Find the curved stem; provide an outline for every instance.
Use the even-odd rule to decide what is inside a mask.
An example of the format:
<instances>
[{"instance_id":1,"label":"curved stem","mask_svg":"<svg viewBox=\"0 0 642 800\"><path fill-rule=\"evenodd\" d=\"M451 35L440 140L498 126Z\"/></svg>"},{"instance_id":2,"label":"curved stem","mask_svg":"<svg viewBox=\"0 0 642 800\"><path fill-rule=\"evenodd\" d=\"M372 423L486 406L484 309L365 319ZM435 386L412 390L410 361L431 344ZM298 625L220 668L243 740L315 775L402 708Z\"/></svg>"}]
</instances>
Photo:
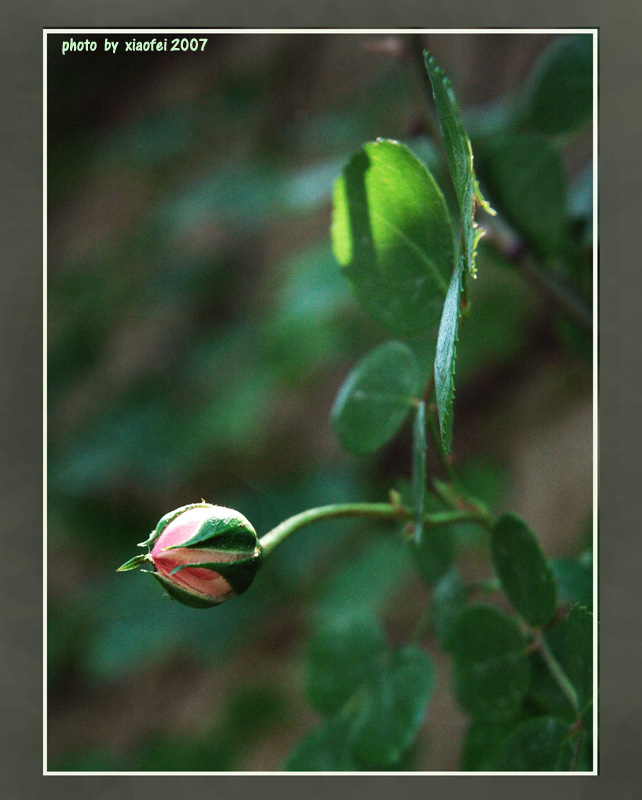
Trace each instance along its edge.
<instances>
[{"instance_id":1,"label":"curved stem","mask_svg":"<svg viewBox=\"0 0 642 800\"><path fill-rule=\"evenodd\" d=\"M567 676L548 645L543 635L539 635L539 648L551 674L568 699L575 712L579 714L579 705L576 691L571 682Z\"/></svg>"},{"instance_id":2,"label":"curved stem","mask_svg":"<svg viewBox=\"0 0 642 800\"><path fill-rule=\"evenodd\" d=\"M402 521L414 519L414 514L413 510L404 506L390 503L348 503L324 506L306 510L285 520L260 538L260 543L264 556L269 555L280 543L297 530L315 522L338 517L359 517ZM454 511L450 512L428 513L423 515L423 519L425 527L434 527L469 521L479 521L478 514L467 512Z\"/></svg>"}]
</instances>

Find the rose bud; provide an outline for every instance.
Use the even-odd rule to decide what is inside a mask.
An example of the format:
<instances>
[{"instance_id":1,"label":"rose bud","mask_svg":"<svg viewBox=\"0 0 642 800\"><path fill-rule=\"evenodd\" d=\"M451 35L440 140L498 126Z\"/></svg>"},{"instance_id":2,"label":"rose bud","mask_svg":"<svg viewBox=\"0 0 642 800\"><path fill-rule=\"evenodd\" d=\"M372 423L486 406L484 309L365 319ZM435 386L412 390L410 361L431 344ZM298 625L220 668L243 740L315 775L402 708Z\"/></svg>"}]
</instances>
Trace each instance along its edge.
<instances>
[{"instance_id":1,"label":"rose bud","mask_svg":"<svg viewBox=\"0 0 642 800\"><path fill-rule=\"evenodd\" d=\"M204 502L181 507L165 515L147 540L139 545L153 547L147 555L134 557L120 567L119 571L131 570L151 560L157 571L147 571L157 579L171 597L188 606L202 608L217 605L249 588L262 561L261 547L255 530L246 518L237 511Z\"/></svg>"}]
</instances>

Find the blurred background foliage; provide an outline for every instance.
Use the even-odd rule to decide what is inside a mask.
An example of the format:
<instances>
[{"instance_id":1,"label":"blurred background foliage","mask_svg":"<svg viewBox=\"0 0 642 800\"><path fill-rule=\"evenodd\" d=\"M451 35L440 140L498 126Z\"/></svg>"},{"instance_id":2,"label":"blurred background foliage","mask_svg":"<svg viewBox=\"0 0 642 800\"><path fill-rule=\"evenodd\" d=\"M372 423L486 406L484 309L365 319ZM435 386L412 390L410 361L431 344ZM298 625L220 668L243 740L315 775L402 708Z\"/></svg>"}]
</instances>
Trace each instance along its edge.
<instances>
[{"instance_id":1,"label":"blurred background foliage","mask_svg":"<svg viewBox=\"0 0 642 800\"><path fill-rule=\"evenodd\" d=\"M334 395L353 363L388 334L359 309L331 254L329 235L332 184L347 159L363 142L380 137L400 139L429 165L454 208L437 146L424 131L424 79L407 38L393 35L220 34L210 35L204 53L124 53L124 34L117 55L104 53L100 34L97 53L61 55L62 35L48 36L48 745L50 770L280 770L297 741L317 723L305 699L304 655L313 619L351 605L381 612L391 643L403 643L430 596L389 527L342 520L302 530L271 557L247 594L209 612L190 610L163 597L154 581L141 576L114 573L167 510L202 499L239 509L262 534L284 518L308 507L349 500L380 500L410 477L410 435L408 429L376 456L358 459L342 452L327 422ZM591 544L592 444L592 369L590 340L565 319L489 239L480 249L478 280L471 284L472 310L460 331L453 451L464 482L497 511L512 509L523 516L540 537L571 600L590 595L590 562L574 559ZM519 106L523 84L555 35L420 35L451 78L474 137L491 131ZM439 683L421 741L412 754L412 769L456 769L465 722L448 691L448 664L436 653ZM574 231L590 251L591 131L557 139L569 188L562 200ZM467 575L489 574L474 526L459 526L456 543ZM436 333L425 340L409 340L428 376ZM591 264L589 256L571 277L590 300ZM429 452L429 468L438 473L438 461Z\"/></svg>"}]
</instances>

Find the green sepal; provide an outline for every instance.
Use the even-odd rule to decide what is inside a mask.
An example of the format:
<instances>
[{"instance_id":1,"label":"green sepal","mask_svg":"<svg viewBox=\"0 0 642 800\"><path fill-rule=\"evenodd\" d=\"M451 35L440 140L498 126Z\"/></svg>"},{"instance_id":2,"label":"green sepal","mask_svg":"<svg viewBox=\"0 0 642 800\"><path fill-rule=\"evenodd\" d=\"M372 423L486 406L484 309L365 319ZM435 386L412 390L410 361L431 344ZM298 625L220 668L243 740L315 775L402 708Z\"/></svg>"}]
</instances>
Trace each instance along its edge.
<instances>
[{"instance_id":1,"label":"green sepal","mask_svg":"<svg viewBox=\"0 0 642 800\"><path fill-rule=\"evenodd\" d=\"M190 592L179 587L156 572L144 570L158 581L172 600L177 600L182 604L194 608L209 608L220 604L228 599L231 595L214 598L209 598L202 595Z\"/></svg>"},{"instance_id":2,"label":"green sepal","mask_svg":"<svg viewBox=\"0 0 642 800\"><path fill-rule=\"evenodd\" d=\"M230 516L214 517L204 520L193 537L183 543L170 546L167 550L183 548L214 549L218 551L225 550L244 553L249 556L257 547L258 539L255 531L248 521L241 515L230 510ZM201 547L206 543L211 546L208 548Z\"/></svg>"},{"instance_id":3,"label":"green sepal","mask_svg":"<svg viewBox=\"0 0 642 800\"><path fill-rule=\"evenodd\" d=\"M127 571L135 569L139 567L148 560L147 556L138 554L127 561L118 568L117 571Z\"/></svg>"},{"instance_id":4,"label":"green sepal","mask_svg":"<svg viewBox=\"0 0 642 800\"><path fill-rule=\"evenodd\" d=\"M152 533L150 535L147 540L138 544L139 547L151 546L161 534L168 524L185 511L195 508L204 507L210 507L215 508L212 504L202 502L187 505L174 510L163 516Z\"/></svg>"},{"instance_id":5,"label":"green sepal","mask_svg":"<svg viewBox=\"0 0 642 800\"><path fill-rule=\"evenodd\" d=\"M213 561L209 562L189 563L177 566L170 572L170 576L186 568L203 568L212 570L223 577L230 585L235 594L241 594L248 589L262 563L262 553L258 546L251 557L229 562L219 562Z\"/></svg>"}]
</instances>

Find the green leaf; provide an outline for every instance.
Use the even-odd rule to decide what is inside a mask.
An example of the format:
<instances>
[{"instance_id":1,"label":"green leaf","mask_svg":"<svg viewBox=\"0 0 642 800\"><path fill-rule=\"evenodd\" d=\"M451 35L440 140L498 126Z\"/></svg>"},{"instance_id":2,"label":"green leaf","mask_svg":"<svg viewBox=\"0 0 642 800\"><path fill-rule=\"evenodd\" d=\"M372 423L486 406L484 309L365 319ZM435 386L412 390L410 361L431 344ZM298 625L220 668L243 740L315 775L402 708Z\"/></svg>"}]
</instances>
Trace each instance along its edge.
<instances>
[{"instance_id":1,"label":"green leaf","mask_svg":"<svg viewBox=\"0 0 642 800\"><path fill-rule=\"evenodd\" d=\"M435 389L442 444L446 453L450 452L452 438L454 387L454 378L456 355L456 345L460 312L460 297L462 286L462 279L463 263L454 270L442 312L438 336L434 367Z\"/></svg>"},{"instance_id":2,"label":"green leaf","mask_svg":"<svg viewBox=\"0 0 642 800\"><path fill-rule=\"evenodd\" d=\"M550 141L538 134L512 133L477 142L479 174L492 199L494 205L517 231L538 256L549 258L558 255L566 246L569 230L568 222L567 181L561 155Z\"/></svg>"},{"instance_id":3,"label":"green leaf","mask_svg":"<svg viewBox=\"0 0 642 800\"><path fill-rule=\"evenodd\" d=\"M378 140L366 144L353 156L336 182L333 197L332 243L335 255L361 304L376 319L394 332L409 334L428 330L438 321L454 259L453 235L449 216L442 193L425 166L404 146L394 141Z\"/></svg>"},{"instance_id":4,"label":"green leaf","mask_svg":"<svg viewBox=\"0 0 642 800\"><path fill-rule=\"evenodd\" d=\"M475 230L474 215L476 198L489 212L493 214L478 190L474 172L472 146L464 128L459 107L449 80L430 54L424 50L425 64L431 83L444 144L446 158L458 201L462 227L465 264L470 273L475 275L475 252L477 235Z\"/></svg>"},{"instance_id":5,"label":"green leaf","mask_svg":"<svg viewBox=\"0 0 642 800\"><path fill-rule=\"evenodd\" d=\"M378 346L364 357L351 372L338 392L331 414L332 424L343 447L356 454L367 454L386 444L397 432L403 424L420 391L418 369L412 350L400 342L390 341Z\"/></svg>"},{"instance_id":6,"label":"green leaf","mask_svg":"<svg viewBox=\"0 0 642 800\"><path fill-rule=\"evenodd\" d=\"M556 599L556 585L552 570L534 534L520 518L512 514L505 514L498 519L491 534L491 550L494 567L505 591L515 608L531 626L537 627L547 624L555 611Z\"/></svg>"},{"instance_id":7,"label":"green leaf","mask_svg":"<svg viewBox=\"0 0 642 800\"><path fill-rule=\"evenodd\" d=\"M432 661L426 653L411 645L390 653L378 671L364 683L345 709L352 717L350 733L353 754L359 761L372 767L385 768L395 764L414 741L425 716L426 708L430 700L435 682L435 671Z\"/></svg>"},{"instance_id":8,"label":"green leaf","mask_svg":"<svg viewBox=\"0 0 642 800\"><path fill-rule=\"evenodd\" d=\"M573 750L568 737L569 725L553 717L545 716L525 721L509 734L506 740L500 764L501 771L568 771L572 760Z\"/></svg>"},{"instance_id":9,"label":"green leaf","mask_svg":"<svg viewBox=\"0 0 642 800\"><path fill-rule=\"evenodd\" d=\"M593 578L592 555L590 551L586 551L578 558L559 558L551 560L551 565L557 584L558 602L571 605L577 602L591 610L593 601Z\"/></svg>"},{"instance_id":10,"label":"green leaf","mask_svg":"<svg viewBox=\"0 0 642 800\"><path fill-rule=\"evenodd\" d=\"M525 639L516 622L495 607L483 605L475 605L462 612L454 626L450 637L450 648L454 657L454 677L456 693L460 704L468 713L496 721L509 718L518 710L528 690L530 675Z\"/></svg>"},{"instance_id":11,"label":"green leaf","mask_svg":"<svg viewBox=\"0 0 642 800\"><path fill-rule=\"evenodd\" d=\"M442 646L447 650L451 649L453 632L455 624L465 607L466 598L465 589L459 573L456 569L452 568L437 583L432 594L432 617L435 633Z\"/></svg>"},{"instance_id":12,"label":"green leaf","mask_svg":"<svg viewBox=\"0 0 642 800\"><path fill-rule=\"evenodd\" d=\"M554 42L541 57L533 72L526 90L526 98L521 117L522 124L540 133L552 135L566 134L579 128L591 119L593 111L593 36L587 33L563 37Z\"/></svg>"},{"instance_id":13,"label":"green leaf","mask_svg":"<svg viewBox=\"0 0 642 800\"><path fill-rule=\"evenodd\" d=\"M425 506L426 482L426 435L425 402L421 400L417 407L413 429L413 452L412 485L413 507L415 517L414 522L414 541L417 546L421 545L423 536L423 518Z\"/></svg>"},{"instance_id":14,"label":"green leaf","mask_svg":"<svg viewBox=\"0 0 642 800\"><path fill-rule=\"evenodd\" d=\"M362 769L353 758L348 741L348 721L339 718L325 720L300 741L286 761L284 769L288 771L320 772L358 771Z\"/></svg>"},{"instance_id":15,"label":"green leaf","mask_svg":"<svg viewBox=\"0 0 642 800\"><path fill-rule=\"evenodd\" d=\"M147 560L147 555L136 555L130 559L122 565L117 569L118 572L123 571L127 571L135 569L143 565Z\"/></svg>"},{"instance_id":16,"label":"green leaf","mask_svg":"<svg viewBox=\"0 0 642 800\"><path fill-rule=\"evenodd\" d=\"M385 636L374 615L366 613L346 613L323 621L315 631L308 645L307 658L307 694L312 706L323 713L329 714L338 711L359 685L376 667L377 660L387 651Z\"/></svg>"},{"instance_id":17,"label":"green leaf","mask_svg":"<svg viewBox=\"0 0 642 800\"><path fill-rule=\"evenodd\" d=\"M580 710L584 709L592 700L593 694L593 614L586 608L576 604L571 610L566 621L567 631L567 652L569 677L576 688Z\"/></svg>"},{"instance_id":18,"label":"green leaf","mask_svg":"<svg viewBox=\"0 0 642 800\"><path fill-rule=\"evenodd\" d=\"M469 772L488 771L498 771L506 740L509 734L516 725L515 720L492 722L482 718L478 718L473 720L466 732L462 745L461 758L462 770Z\"/></svg>"}]
</instances>

